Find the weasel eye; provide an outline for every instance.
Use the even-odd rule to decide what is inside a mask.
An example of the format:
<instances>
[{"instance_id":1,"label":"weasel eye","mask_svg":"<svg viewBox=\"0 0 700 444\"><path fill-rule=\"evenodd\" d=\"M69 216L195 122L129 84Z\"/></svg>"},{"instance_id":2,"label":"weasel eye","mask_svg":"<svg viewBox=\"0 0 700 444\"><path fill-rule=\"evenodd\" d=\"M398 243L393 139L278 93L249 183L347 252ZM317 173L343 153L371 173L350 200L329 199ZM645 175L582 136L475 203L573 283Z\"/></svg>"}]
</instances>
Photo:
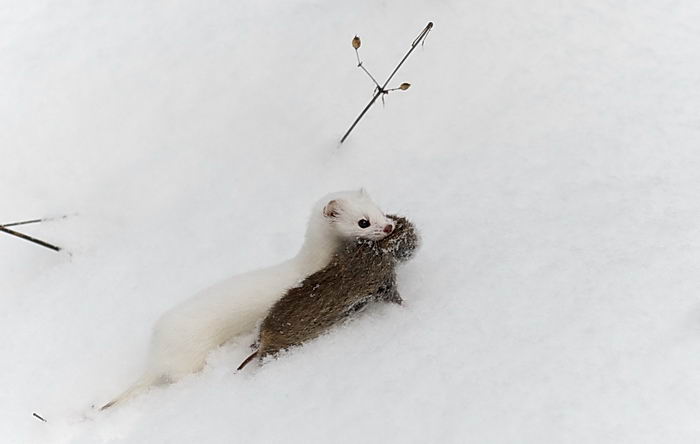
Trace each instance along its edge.
<instances>
[{"instance_id":1,"label":"weasel eye","mask_svg":"<svg viewBox=\"0 0 700 444\"><path fill-rule=\"evenodd\" d=\"M370 222L369 221L365 219L362 219L358 221L359 228L360 227L364 229L370 226Z\"/></svg>"}]
</instances>

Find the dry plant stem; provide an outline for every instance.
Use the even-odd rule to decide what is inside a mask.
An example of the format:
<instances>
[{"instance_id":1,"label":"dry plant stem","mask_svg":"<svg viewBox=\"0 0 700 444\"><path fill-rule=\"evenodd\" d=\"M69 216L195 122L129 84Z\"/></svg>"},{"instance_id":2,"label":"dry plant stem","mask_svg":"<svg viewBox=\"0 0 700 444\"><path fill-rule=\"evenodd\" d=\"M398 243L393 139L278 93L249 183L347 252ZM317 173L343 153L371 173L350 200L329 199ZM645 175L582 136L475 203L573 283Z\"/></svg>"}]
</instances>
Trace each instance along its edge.
<instances>
[{"instance_id":1,"label":"dry plant stem","mask_svg":"<svg viewBox=\"0 0 700 444\"><path fill-rule=\"evenodd\" d=\"M51 218L47 218L28 220L3 224L0 226L9 227L23 225L32 224L51 221L55 220L60 219L66 218L68 216L58 216L60 217Z\"/></svg>"},{"instance_id":2,"label":"dry plant stem","mask_svg":"<svg viewBox=\"0 0 700 444\"><path fill-rule=\"evenodd\" d=\"M359 53L358 49L356 49L356 54L358 62L357 66L361 68L371 79L373 81L377 88L380 88L380 85L367 69L364 66L362 61L360 60Z\"/></svg>"},{"instance_id":3,"label":"dry plant stem","mask_svg":"<svg viewBox=\"0 0 700 444\"><path fill-rule=\"evenodd\" d=\"M55 251L61 251L61 248L41 240L7 228L4 226L0 225L0 231L20 238L36 244Z\"/></svg>"},{"instance_id":4,"label":"dry plant stem","mask_svg":"<svg viewBox=\"0 0 700 444\"><path fill-rule=\"evenodd\" d=\"M371 100L356 119L340 141L341 145L347 138L356 125L381 95L389 93L387 92L386 87L399 69L417 46L426 36L433 26L433 22L429 22L427 25L413 42L409 50L402 59L381 87L377 83L377 90ZM358 55L358 61L359 59L359 53Z\"/></svg>"},{"instance_id":5,"label":"dry plant stem","mask_svg":"<svg viewBox=\"0 0 700 444\"><path fill-rule=\"evenodd\" d=\"M23 221L4 224L0 224L1 226L8 227L23 225L38 223L44 222L48 222L62 219L66 219L70 215L61 215L63 216L51 217Z\"/></svg>"},{"instance_id":6,"label":"dry plant stem","mask_svg":"<svg viewBox=\"0 0 700 444\"><path fill-rule=\"evenodd\" d=\"M46 220L44 219L33 219L35 220L30 220L18 222L15 222L7 224L3 224L2 226L7 227L17 226L22 225L38 223L43 222Z\"/></svg>"}]
</instances>

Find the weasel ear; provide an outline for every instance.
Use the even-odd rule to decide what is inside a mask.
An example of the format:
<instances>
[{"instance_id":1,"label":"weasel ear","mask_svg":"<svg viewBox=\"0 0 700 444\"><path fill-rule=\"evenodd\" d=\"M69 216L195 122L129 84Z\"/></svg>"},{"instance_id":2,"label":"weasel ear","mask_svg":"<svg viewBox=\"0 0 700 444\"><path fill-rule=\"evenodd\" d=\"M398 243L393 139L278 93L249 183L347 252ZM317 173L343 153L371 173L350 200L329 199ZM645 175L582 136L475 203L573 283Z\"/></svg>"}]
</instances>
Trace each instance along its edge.
<instances>
[{"instance_id":1,"label":"weasel ear","mask_svg":"<svg viewBox=\"0 0 700 444\"><path fill-rule=\"evenodd\" d=\"M329 218L333 218L337 217L340 211L340 202L337 200L330 200L325 206L323 210L323 213L325 217Z\"/></svg>"}]
</instances>

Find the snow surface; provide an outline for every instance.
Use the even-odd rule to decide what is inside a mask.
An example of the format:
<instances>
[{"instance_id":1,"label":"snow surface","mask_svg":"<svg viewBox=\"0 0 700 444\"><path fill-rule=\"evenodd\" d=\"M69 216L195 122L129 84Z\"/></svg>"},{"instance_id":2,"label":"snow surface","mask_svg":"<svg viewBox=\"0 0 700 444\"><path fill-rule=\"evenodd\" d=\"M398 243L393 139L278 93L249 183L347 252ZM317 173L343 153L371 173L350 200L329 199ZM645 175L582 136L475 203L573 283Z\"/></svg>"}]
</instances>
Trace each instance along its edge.
<instances>
[{"instance_id":1,"label":"snow surface","mask_svg":"<svg viewBox=\"0 0 700 444\"><path fill-rule=\"evenodd\" d=\"M71 254L57 254L6 235L0 236L0 440L4 443L353 443L680 443L700 443L700 7L695 1L366 1L44 1L0 2L0 222L69 213L77 216L23 230L66 247ZM405 307L375 306L352 322L262 368L235 374L231 371L249 352L250 335L215 351L203 372L99 415L90 410L125 388L141 371L152 323L168 308L219 279L291 257L300 245L310 205L325 192L365 186L385 210L409 215L423 232L424 248L398 274ZM350 39L359 33L365 65L382 80L430 19L436 26L394 79L413 83L410 90L389 95L385 108L375 106L341 147L336 143L370 97L373 86L356 65Z\"/></svg>"}]
</instances>

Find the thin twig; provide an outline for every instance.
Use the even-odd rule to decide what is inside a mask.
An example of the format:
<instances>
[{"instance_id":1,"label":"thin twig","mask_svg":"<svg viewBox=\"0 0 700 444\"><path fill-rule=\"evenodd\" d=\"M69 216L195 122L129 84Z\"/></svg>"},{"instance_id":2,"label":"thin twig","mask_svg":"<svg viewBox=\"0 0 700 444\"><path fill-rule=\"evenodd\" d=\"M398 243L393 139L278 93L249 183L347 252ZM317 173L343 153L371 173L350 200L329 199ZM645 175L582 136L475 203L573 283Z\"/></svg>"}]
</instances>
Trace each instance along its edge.
<instances>
[{"instance_id":1,"label":"thin twig","mask_svg":"<svg viewBox=\"0 0 700 444\"><path fill-rule=\"evenodd\" d=\"M386 81L382 88L385 89L388 84L401 66L417 46L425 37L432 28L434 23L430 22L427 25L415 40L412 44L410 49L399 63Z\"/></svg>"},{"instance_id":2,"label":"thin twig","mask_svg":"<svg viewBox=\"0 0 700 444\"><path fill-rule=\"evenodd\" d=\"M347 138L357 124L369 109L376 101L381 96L388 93L386 87L394 76L398 70L413 51L426 36L433 26L433 22L429 22L427 25L416 38L411 45L411 47L390 75L382 86L381 86L375 81L377 85L377 89L371 100L368 104L362 111L342 138L340 142L342 144ZM357 56L359 62L359 53ZM360 67L362 67L360 62Z\"/></svg>"},{"instance_id":3,"label":"thin twig","mask_svg":"<svg viewBox=\"0 0 700 444\"><path fill-rule=\"evenodd\" d=\"M356 56L358 61L358 65L357 66L361 68L370 78L373 81L377 88L381 88L379 84L376 80L371 74L364 66L359 56L359 51L356 47L355 52L356 50Z\"/></svg>"},{"instance_id":4,"label":"thin twig","mask_svg":"<svg viewBox=\"0 0 700 444\"><path fill-rule=\"evenodd\" d=\"M49 249L56 251L61 251L61 248L41 240L24 234L10 229L5 226L0 225L0 231L4 232L6 233L34 243Z\"/></svg>"},{"instance_id":5,"label":"thin twig","mask_svg":"<svg viewBox=\"0 0 700 444\"><path fill-rule=\"evenodd\" d=\"M32 413L32 416L42 421L42 422L46 422L48 421L41 416L36 413Z\"/></svg>"},{"instance_id":6,"label":"thin twig","mask_svg":"<svg viewBox=\"0 0 700 444\"><path fill-rule=\"evenodd\" d=\"M23 221L4 224L1 226L8 227L31 224L37 223L46 222L62 219L64 219L68 217L68 215L63 215L61 216L53 217L37 219Z\"/></svg>"},{"instance_id":7,"label":"thin twig","mask_svg":"<svg viewBox=\"0 0 700 444\"><path fill-rule=\"evenodd\" d=\"M15 222L7 224L3 224L2 226L7 227L22 225L30 224L39 223L44 221L44 219L33 219L35 220L30 220L18 222Z\"/></svg>"},{"instance_id":8,"label":"thin twig","mask_svg":"<svg viewBox=\"0 0 700 444\"><path fill-rule=\"evenodd\" d=\"M378 82L376 80L363 65L361 61L359 65L358 63L358 67L359 67L370 77L377 87L378 88L380 88L380 86Z\"/></svg>"}]
</instances>

